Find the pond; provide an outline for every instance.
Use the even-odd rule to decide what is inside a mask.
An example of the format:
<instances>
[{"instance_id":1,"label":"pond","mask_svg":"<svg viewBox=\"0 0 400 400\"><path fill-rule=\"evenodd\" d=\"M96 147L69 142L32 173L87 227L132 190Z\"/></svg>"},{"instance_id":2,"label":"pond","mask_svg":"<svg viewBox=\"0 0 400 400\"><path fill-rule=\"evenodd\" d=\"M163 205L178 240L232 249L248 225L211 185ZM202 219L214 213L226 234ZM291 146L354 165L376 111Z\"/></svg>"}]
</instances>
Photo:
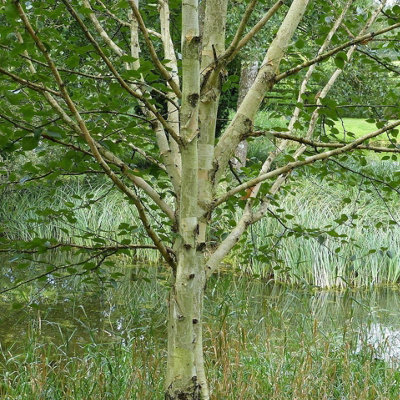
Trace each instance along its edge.
<instances>
[{"instance_id":1,"label":"pond","mask_svg":"<svg viewBox=\"0 0 400 400\"><path fill-rule=\"evenodd\" d=\"M400 293L398 288L388 288L336 291L290 288L230 275L222 275L209 280L205 302L204 341L210 383L217 399L226 399L281 398L373 398L398 399L400 395ZM83 277L55 281L50 274L45 280L21 287L8 295L3 295L0 305L1 384L0 389L1 398L31 398L66 399L70 398L149 399L161 398L166 350L166 300L169 280L154 267L144 274L141 266L118 268L122 275L116 282L96 281L88 284ZM8 269L4 266L3 279L10 279ZM27 305L14 309L16 301Z\"/></svg>"}]
</instances>

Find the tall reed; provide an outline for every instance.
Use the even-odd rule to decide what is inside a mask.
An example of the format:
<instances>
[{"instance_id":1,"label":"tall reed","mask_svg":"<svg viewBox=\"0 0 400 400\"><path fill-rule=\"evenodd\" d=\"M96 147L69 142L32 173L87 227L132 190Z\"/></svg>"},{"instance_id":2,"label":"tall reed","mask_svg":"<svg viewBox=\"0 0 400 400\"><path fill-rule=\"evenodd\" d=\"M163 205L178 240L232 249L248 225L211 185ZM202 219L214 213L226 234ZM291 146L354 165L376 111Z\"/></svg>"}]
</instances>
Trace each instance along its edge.
<instances>
[{"instance_id":1,"label":"tall reed","mask_svg":"<svg viewBox=\"0 0 400 400\"><path fill-rule=\"evenodd\" d=\"M132 243L151 244L151 240L144 234L144 230L138 220L136 208L124 199L123 195L116 189L101 181L83 184L79 182L67 182L53 189L47 186L33 186L26 190L12 191L5 191L0 206L0 218L5 228L4 234L10 239L16 239L30 241L37 237L51 239L64 243L72 243L80 245L112 244L123 241ZM140 249L136 251L137 257L152 262L159 260L157 253L152 250ZM157 224L162 224L160 219L155 212L151 212ZM127 228L119 229L120 224L125 224ZM120 234L121 229L126 233Z\"/></svg>"}]
</instances>

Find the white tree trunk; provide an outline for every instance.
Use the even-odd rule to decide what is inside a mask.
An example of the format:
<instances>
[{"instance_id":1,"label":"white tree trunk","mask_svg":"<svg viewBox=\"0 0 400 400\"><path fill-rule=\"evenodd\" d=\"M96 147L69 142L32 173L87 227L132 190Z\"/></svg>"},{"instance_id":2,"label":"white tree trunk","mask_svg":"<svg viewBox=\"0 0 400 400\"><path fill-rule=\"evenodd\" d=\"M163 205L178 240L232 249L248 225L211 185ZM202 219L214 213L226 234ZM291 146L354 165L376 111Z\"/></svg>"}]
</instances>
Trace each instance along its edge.
<instances>
[{"instance_id":1,"label":"white tree trunk","mask_svg":"<svg viewBox=\"0 0 400 400\"><path fill-rule=\"evenodd\" d=\"M169 400L209 400L209 395L204 366L202 342L202 327L203 299L205 283L205 269L203 264L195 255L192 259L182 245L182 259L188 264L178 267L174 285L171 289L169 300L168 343L168 355L166 389L165 398Z\"/></svg>"},{"instance_id":2,"label":"white tree trunk","mask_svg":"<svg viewBox=\"0 0 400 400\"><path fill-rule=\"evenodd\" d=\"M178 200L178 229L179 237L176 241L175 248L177 263L174 273L174 281L169 300L168 345L168 356L166 389L165 398L169 400L197 400L204 399L203 393L207 390L201 386L206 386L202 355L201 338L202 299L205 281L204 265L199 265L197 254L197 239L199 230L198 217L198 123L200 91L200 68L199 55L200 45L198 13L198 0L188 0L182 4L182 100L180 118L180 136L182 140L180 146L182 170L180 194Z\"/></svg>"}]
</instances>

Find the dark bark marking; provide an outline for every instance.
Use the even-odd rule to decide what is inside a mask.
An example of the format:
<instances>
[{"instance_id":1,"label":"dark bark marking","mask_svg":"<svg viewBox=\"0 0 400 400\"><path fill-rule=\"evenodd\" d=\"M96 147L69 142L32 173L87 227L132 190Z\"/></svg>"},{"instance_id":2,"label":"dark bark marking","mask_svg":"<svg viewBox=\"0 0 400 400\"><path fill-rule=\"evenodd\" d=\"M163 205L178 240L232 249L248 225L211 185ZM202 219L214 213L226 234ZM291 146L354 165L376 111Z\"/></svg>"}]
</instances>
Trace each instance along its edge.
<instances>
[{"instance_id":1,"label":"dark bark marking","mask_svg":"<svg viewBox=\"0 0 400 400\"><path fill-rule=\"evenodd\" d=\"M206 245L206 243L204 242L200 243L197 246L196 250L200 252L201 252L205 249Z\"/></svg>"},{"instance_id":2,"label":"dark bark marking","mask_svg":"<svg viewBox=\"0 0 400 400\"><path fill-rule=\"evenodd\" d=\"M198 93L193 93L187 97L189 104L194 108L196 107L200 96L199 95Z\"/></svg>"},{"instance_id":3,"label":"dark bark marking","mask_svg":"<svg viewBox=\"0 0 400 400\"><path fill-rule=\"evenodd\" d=\"M251 119L247 118L244 121L244 125L246 128L246 130L252 131L253 129L253 123Z\"/></svg>"}]
</instances>

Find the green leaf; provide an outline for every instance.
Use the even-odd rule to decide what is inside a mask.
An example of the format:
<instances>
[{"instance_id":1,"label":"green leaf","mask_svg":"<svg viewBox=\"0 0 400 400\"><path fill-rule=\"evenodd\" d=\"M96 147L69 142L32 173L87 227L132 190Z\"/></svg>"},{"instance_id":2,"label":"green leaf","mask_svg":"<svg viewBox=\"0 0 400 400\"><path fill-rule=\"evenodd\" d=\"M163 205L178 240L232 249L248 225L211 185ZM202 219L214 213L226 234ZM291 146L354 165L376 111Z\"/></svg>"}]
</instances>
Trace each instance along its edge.
<instances>
[{"instance_id":1,"label":"green leaf","mask_svg":"<svg viewBox=\"0 0 400 400\"><path fill-rule=\"evenodd\" d=\"M34 137L36 140L40 140L39 139L42 133L43 129L41 128L35 128L33 134L34 132Z\"/></svg>"},{"instance_id":2,"label":"green leaf","mask_svg":"<svg viewBox=\"0 0 400 400\"><path fill-rule=\"evenodd\" d=\"M326 232L327 234L333 237L339 237L339 234L334 230L330 230Z\"/></svg>"},{"instance_id":3,"label":"green leaf","mask_svg":"<svg viewBox=\"0 0 400 400\"><path fill-rule=\"evenodd\" d=\"M133 57L129 55L124 55L120 57L120 60L123 62L133 63L134 62L138 60L138 59Z\"/></svg>"},{"instance_id":4,"label":"green leaf","mask_svg":"<svg viewBox=\"0 0 400 400\"><path fill-rule=\"evenodd\" d=\"M345 64L347 61L347 57L346 53L343 52L339 52L334 59L334 62L337 68L342 69L344 68Z\"/></svg>"},{"instance_id":5,"label":"green leaf","mask_svg":"<svg viewBox=\"0 0 400 400\"><path fill-rule=\"evenodd\" d=\"M305 44L305 41L301 38L297 40L295 44L296 47L300 49L304 48Z\"/></svg>"},{"instance_id":6,"label":"green leaf","mask_svg":"<svg viewBox=\"0 0 400 400\"><path fill-rule=\"evenodd\" d=\"M38 145L39 141L37 138L28 136L22 139L20 143L21 143L21 146L24 151L29 151L35 149Z\"/></svg>"},{"instance_id":7,"label":"green leaf","mask_svg":"<svg viewBox=\"0 0 400 400\"><path fill-rule=\"evenodd\" d=\"M62 138L62 134L60 133L60 129L56 129L52 128L54 129L48 129L46 132L46 133L48 136L53 138L58 139Z\"/></svg>"}]
</instances>

